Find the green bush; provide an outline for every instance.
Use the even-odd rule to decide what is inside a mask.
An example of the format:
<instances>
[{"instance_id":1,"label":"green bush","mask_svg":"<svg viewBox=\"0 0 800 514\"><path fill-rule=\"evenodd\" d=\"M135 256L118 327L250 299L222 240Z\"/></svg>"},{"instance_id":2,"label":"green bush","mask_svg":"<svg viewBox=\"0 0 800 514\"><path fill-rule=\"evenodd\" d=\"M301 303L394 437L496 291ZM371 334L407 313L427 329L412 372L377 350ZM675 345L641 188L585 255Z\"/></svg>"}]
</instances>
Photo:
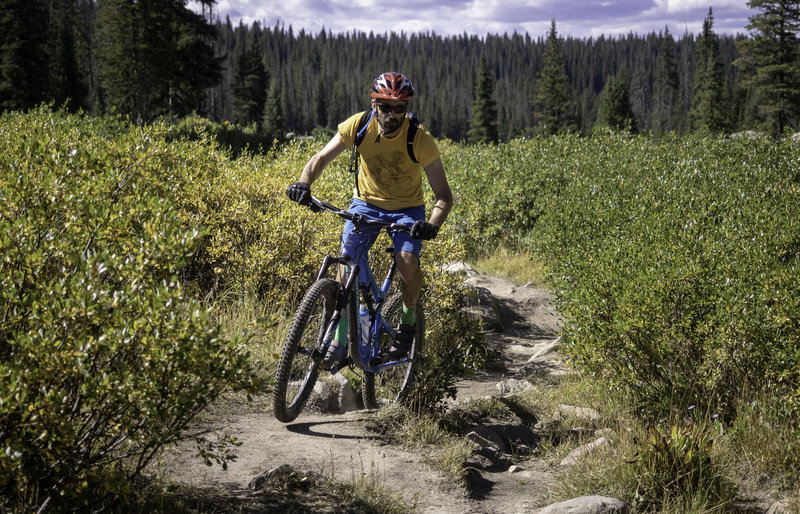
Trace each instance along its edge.
<instances>
[{"instance_id":1,"label":"green bush","mask_svg":"<svg viewBox=\"0 0 800 514\"><path fill-rule=\"evenodd\" d=\"M648 415L661 416L696 403L732 418L738 396L767 389L800 408L800 298L796 287L800 261L800 148L790 140L732 139L699 136L651 138L598 130L589 138L570 135L514 141L496 146L445 145L445 164L458 201L452 216L471 256L480 256L497 247L533 251L547 264L564 324L565 349L576 363L616 384L634 389Z\"/></svg>"},{"instance_id":2,"label":"green bush","mask_svg":"<svg viewBox=\"0 0 800 514\"><path fill-rule=\"evenodd\" d=\"M652 140L620 134L596 133L591 139L571 142L580 158L564 159L561 184L545 198L550 206L537 225L538 248L555 264L553 278L565 324L565 340L569 353L581 365L636 392L649 414L664 415L675 407L697 404L731 418L738 397L767 388L796 406L800 406L799 301L796 279L800 262L800 194L797 169L798 146L789 141L733 140L698 136Z\"/></svg>"},{"instance_id":3,"label":"green bush","mask_svg":"<svg viewBox=\"0 0 800 514\"><path fill-rule=\"evenodd\" d=\"M470 257L481 257L499 247L515 250L527 249L538 218L548 207L543 201L545 190L553 187L550 168L559 162L552 160L548 154L553 151L552 144L557 140L542 137L532 141L515 140L507 144L495 145L443 145L443 160L456 201L452 218L458 238L465 246Z\"/></svg>"},{"instance_id":4,"label":"green bush","mask_svg":"<svg viewBox=\"0 0 800 514\"><path fill-rule=\"evenodd\" d=\"M255 383L241 342L220 339L204 308L187 296L178 275L191 259L206 233L182 222L170 188L191 173L180 155L203 153L198 145L166 143L164 127L135 128L114 119L93 120L40 109L29 114L7 113L0 117L0 196L0 243L3 252L0 267L0 438L0 507L18 511L47 506L68 509L98 508L131 491L130 486L162 446L183 438L190 419L228 387L252 390ZM226 460L228 446L197 439L206 459Z\"/></svg>"},{"instance_id":5,"label":"green bush","mask_svg":"<svg viewBox=\"0 0 800 514\"><path fill-rule=\"evenodd\" d=\"M248 126L242 126L228 122L218 123L194 114L179 121L173 128L174 137L179 139L202 140L210 136L223 148L230 152L233 157L237 157L243 154L267 154L272 151L277 143L272 136L261 133L255 124Z\"/></svg>"}]
</instances>

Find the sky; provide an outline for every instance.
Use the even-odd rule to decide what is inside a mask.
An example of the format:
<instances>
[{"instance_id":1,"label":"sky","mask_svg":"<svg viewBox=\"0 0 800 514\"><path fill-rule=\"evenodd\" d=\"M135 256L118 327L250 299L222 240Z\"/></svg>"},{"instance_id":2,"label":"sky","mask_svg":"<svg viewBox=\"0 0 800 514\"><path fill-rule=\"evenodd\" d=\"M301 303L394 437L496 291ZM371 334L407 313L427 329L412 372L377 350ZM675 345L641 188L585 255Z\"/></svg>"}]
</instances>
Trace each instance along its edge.
<instances>
[{"instance_id":1,"label":"sky","mask_svg":"<svg viewBox=\"0 0 800 514\"><path fill-rule=\"evenodd\" d=\"M642 35L662 31L667 27L672 35L677 37L685 33L699 34L709 9L713 9L714 20L713 31L718 34L747 34L748 17L757 12L747 6L746 0L614 0L311 0L217 0L215 12L223 21L227 15L235 25L241 20L248 25L258 20L264 27L273 27L277 24L293 28L296 34L302 28L307 32L318 33L322 30L338 33L356 31L368 33L434 33L444 37L466 33L472 35L527 33L534 38L546 36L554 19L559 36L581 38L625 35L631 32ZM190 8L200 9L191 3Z\"/></svg>"}]
</instances>

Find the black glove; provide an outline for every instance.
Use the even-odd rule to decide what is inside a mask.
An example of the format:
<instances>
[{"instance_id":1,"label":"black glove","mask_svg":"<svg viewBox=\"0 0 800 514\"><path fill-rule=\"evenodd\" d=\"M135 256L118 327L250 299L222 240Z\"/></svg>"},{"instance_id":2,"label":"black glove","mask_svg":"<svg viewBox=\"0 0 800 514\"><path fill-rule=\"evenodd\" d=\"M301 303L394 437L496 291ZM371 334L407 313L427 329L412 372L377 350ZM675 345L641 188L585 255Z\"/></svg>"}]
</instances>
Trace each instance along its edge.
<instances>
[{"instance_id":1,"label":"black glove","mask_svg":"<svg viewBox=\"0 0 800 514\"><path fill-rule=\"evenodd\" d=\"M308 206L312 205L310 185L302 182L298 182L290 184L286 191L287 197L301 205Z\"/></svg>"},{"instance_id":2,"label":"black glove","mask_svg":"<svg viewBox=\"0 0 800 514\"><path fill-rule=\"evenodd\" d=\"M411 237L415 239L426 240L431 240L436 238L440 227L438 226L421 220L417 220L413 225L410 232Z\"/></svg>"}]
</instances>

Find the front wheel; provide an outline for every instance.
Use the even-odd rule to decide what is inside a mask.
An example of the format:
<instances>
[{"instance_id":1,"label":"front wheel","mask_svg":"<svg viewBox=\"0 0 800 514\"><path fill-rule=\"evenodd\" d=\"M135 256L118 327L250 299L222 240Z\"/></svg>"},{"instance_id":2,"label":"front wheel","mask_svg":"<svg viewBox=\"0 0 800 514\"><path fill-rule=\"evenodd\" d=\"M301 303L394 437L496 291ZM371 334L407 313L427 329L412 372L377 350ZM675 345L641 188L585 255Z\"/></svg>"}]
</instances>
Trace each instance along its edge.
<instances>
[{"instance_id":1,"label":"front wheel","mask_svg":"<svg viewBox=\"0 0 800 514\"><path fill-rule=\"evenodd\" d=\"M273 394L273 413L280 422L291 422L299 415L313 390L319 371L324 349L322 345L336 307L339 284L331 279L324 278L313 283L304 296L294 316L282 350L276 373L276 378Z\"/></svg>"},{"instance_id":2,"label":"front wheel","mask_svg":"<svg viewBox=\"0 0 800 514\"><path fill-rule=\"evenodd\" d=\"M407 397L412 387L415 373L421 366L421 355L424 342L425 326L424 311L419 304L416 309L415 339L407 356L408 362L387 368L376 374L365 371L362 382L362 396L365 408L374 409L384 405L396 402L402 403ZM402 312L402 299L401 294L397 293L388 300L384 309L384 318L393 328L398 326ZM393 342L389 334L382 332L380 338L381 349L383 353L387 353Z\"/></svg>"}]
</instances>

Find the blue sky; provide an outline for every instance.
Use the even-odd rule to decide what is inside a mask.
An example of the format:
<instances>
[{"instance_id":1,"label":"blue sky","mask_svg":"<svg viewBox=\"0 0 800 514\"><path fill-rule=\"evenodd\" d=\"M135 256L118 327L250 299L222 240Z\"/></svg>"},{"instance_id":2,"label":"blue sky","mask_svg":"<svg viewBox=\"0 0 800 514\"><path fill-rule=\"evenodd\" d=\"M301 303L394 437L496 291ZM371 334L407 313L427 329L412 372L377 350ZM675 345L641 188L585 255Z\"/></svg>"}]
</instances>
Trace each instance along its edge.
<instances>
[{"instance_id":1,"label":"blue sky","mask_svg":"<svg viewBox=\"0 0 800 514\"><path fill-rule=\"evenodd\" d=\"M488 34L527 33L535 38L546 35L554 18L559 35L583 38L602 35L614 36L631 32L641 34L662 31L666 26L675 37L687 32L699 34L710 6L714 15L714 31L719 34L747 33L748 17L757 12L747 7L747 0L717 0L712 3L707 0L436 0L282 0L218 0L214 11L224 20L228 15L233 23L258 21L267 27L279 24L298 30L316 33L324 28L335 33L357 31L381 33L398 32L432 32L444 36L466 33L481 36Z\"/></svg>"}]
</instances>

